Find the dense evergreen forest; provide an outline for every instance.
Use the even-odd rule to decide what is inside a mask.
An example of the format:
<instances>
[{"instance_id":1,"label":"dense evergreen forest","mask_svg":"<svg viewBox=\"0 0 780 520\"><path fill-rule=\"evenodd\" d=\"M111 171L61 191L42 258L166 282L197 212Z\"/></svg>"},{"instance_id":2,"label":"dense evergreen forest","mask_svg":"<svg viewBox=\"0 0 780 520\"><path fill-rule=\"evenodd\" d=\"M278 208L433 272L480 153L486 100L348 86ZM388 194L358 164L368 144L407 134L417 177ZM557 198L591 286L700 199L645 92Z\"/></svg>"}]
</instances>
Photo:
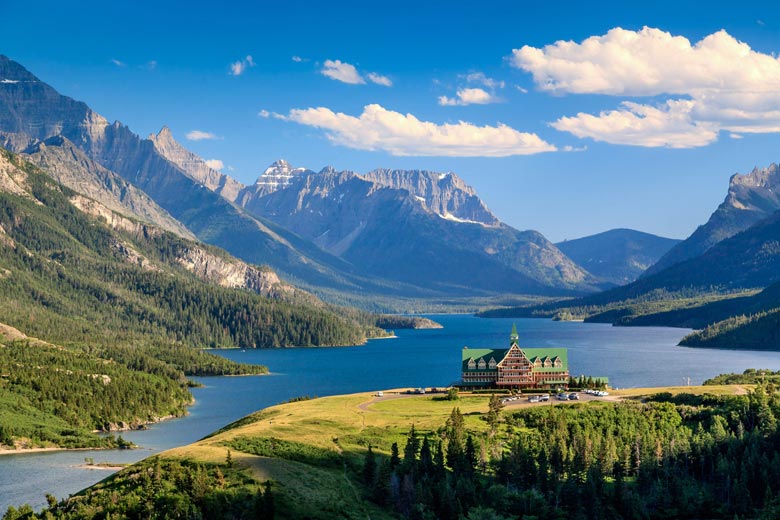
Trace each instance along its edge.
<instances>
[{"instance_id":1,"label":"dense evergreen forest","mask_svg":"<svg viewBox=\"0 0 780 520\"><path fill-rule=\"evenodd\" d=\"M765 349L770 350L780 349L780 307L767 312L760 312L749 316L743 315L736 316L714 323L699 331L693 332L681 340L680 344L693 347L726 348L732 348L736 347L757 350Z\"/></svg>"},{"instance_id":2,"label":"dense evergreen forest","mask_svg":"<svg viewBox=\"0 0 780 520\"><path fill-rule=\"evenodd\" d=\"M758 385L749 395L725 396L662 393L639 400L535 407L506 413L497 397L491 397L488 412L480 414L484 425L476 430L456 405L445 424L434 430L409 429L405 441L386 446L379 432L370 434L379 444L367 444L357 460L308 443L264 437L238 436L225 443L225 463L150 460L133 467L75 497L58 503L55 498L36 518L271 518L296 518L294 506L283 490L234 469L231 453L242 452L291 461L298 472L332 470L355 482L355 493L398 518L463 520L544 519L775 519L780 513L780 396L774 384ZM359 517L356 511L340 511L337 502L316 518ZM27 509L8 511L4 520L33 517ZM261 413L248 422L274 416ZM214 510L216 501L223 505L221 512Z\"/></svg>"},{"instance_id":3,"label":"dense evergreen forest","mask_svg":"<svg viewBox=\"0 0 780 520\"><path fill-rule=\"evenodd\" d=\"M395 446L391 458L377 462L373 454L367 455L363 475L373 499L388 506L405 518L519 518L602 519L725 518L777 518L780 511L780 448L780 398L774 386L758 387L749 396L725 397L660 394L644 402L612 404L542 407L505 415L509 437L502 442L499 435L473 436L463 430L463 418L456 408L443 430L442 438L422 437L411 430L401 459Z\"/></svg>"}]
</instances>

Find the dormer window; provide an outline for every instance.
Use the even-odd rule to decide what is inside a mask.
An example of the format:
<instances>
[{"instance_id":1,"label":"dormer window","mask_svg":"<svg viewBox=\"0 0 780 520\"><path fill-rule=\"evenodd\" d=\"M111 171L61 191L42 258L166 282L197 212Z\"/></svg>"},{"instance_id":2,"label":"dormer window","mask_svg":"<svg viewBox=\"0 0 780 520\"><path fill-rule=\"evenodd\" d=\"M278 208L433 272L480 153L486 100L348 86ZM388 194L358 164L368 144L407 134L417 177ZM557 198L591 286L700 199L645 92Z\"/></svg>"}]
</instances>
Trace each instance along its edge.
<instances>
[{"instance_id":1,"label":"dormer window","mask_svg":"<svg viewBox=\"0 0 780 520\"><path fill-rule=\"evenodd\" d=\"M497 364L494 358L491 358L489 362L488 367L491 369L495 369L497 365Z\"/></svg>"},{"instance_id":2,"label":"dormer window","mask_svg":"<svg viewBox=\"0 0 780 520\"><path fill-rule=\"evenodd\" d=\"M481 358L478 363L478 367L480 370L484 370L486 368L486 364L483 358Z\"/></svg>"},{"instance_id":3,"label":"dormer window","mask_svg":"<svg viewBox=\"0 0 780 520\"><path fill-rule=\"evenodd\" d=\"M468 368L471 370L477 369L476 368L476 364L473 358L469 360L468 364Z\"/></svg>"}]
</instances>

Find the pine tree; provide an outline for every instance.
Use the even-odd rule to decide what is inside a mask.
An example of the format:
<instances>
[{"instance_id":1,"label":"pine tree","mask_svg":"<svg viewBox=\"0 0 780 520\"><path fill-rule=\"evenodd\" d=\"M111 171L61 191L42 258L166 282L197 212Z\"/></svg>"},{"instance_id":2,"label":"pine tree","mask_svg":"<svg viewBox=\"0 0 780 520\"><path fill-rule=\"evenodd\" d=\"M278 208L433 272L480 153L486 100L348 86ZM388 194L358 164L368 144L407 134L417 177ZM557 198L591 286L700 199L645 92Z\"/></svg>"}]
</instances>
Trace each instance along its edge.
<instances>
[{"instance_id":1,"label":"pine tree","mask_svg":"<svg viewBox=\"0 0 780 520\"><path fill-rule=\"evenodd\" d=\"M369 443L367 452L365 458L362 474L364 483L369 487L373 487L376 478L377 466L375 456L372 449L372 447Z\"/></svg>"},{"instance_id":2,"label":"pine tree","mask_svg":"<svg viewBox=\"0 0 780 520\"><path fill-rule=\"evenodd\" d=\"M399 454L399 448L397 442L394 442L391 447L391 451L390 464L391 469L394 469L399 466L401 461Z\"/></svg>"}]
</instances>

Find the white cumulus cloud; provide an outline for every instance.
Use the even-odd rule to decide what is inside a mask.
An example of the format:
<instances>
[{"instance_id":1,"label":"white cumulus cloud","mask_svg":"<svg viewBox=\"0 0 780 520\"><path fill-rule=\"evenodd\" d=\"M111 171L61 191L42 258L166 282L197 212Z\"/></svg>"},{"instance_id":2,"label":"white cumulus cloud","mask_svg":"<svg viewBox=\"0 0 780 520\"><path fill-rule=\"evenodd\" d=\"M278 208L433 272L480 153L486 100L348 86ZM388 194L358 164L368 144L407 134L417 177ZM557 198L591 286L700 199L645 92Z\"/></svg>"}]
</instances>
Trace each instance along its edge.
<instances>
[{"instance_id":1,"label":"white cumulus cloud","mask_svg":"<svg viewBox=\"0 0 780 520\"><path fill-rule=\"evenodd\" d=\"M499 102L502 100L501 99L481 88L463 88L457 90L456 97L452 98L445 96L440 96L438 99L438 103L443 106L469 105L472 104L487 104Z\"/></svg>"},{"instance_id":2,"label":"white cumulus cloud","mask_svg":"<svg viewBox=\"0 0 780 520\"><path fill-rule=\"evenodd\" d=\"M393 85L393 84L390 78L373 72L369 72L366 76L367 79L373 83L380 85L389 87Z\"/></svg>"},{"instance_id":3,"label":"white cumulus cloud","mask_svg":"<svg viewBox=\"0 0 780 520\"><path fill-rule=\"evenodd\" d=\"M649 147L688 148L708 145L716 140L718 135L718 126L711 123L694 121L691 116L694 102L687 100L669 100L666 104L657 107L629 102L623 102L620 109L602 112L596 116L585 113L580 113L573 117L563 117L551 124L555 129L568 132L578 137L586 137L613 144L635 145Z\"/></svg>"},{"instance_id":4,"label":"white cumulus cloud","mask_svg":"<svg viewBox=\"0 0 780 520\"><path fill-rule=\"evenodd\" d=\"M198 130L193 130L189 132L184 136L189 140L195 141L206 140L214 140L218 139L218 136L212 133L204 131Z\"/></svg>"},{"instance_id":5,"label":"white cumulus cloud","mask_svg":"<svg viewBox=\"0 0 780 520\"><path fill-rule=\"evenodd\" d=\"M236 61L230 64L230 70L229 74L235 76L239 76L243 74L247 69L255 66L255 63L251 55L247 55L244 59Z\"/></svg>"},{"instance_id":6,"label":"white cumulus cloud","mask_svg":"<svg viewBox=\"0 0 780 520\"><path fill-rule=\"evenodd\" d=\"M211 160L206 160L205 163L209 168L216 170L220 170L224 168L224 164L221 160L217 159L209 159Z\"/></svg>"},{"instance_id":7,"label":"white cumulus cloud","mask_svg":"<svg viewBox=\"0 0 780 520\"><path fill-rule=\"evenodd\" d=\"M518 131L504 124L493 126L479 126L466 122L440 124L420 120L411 114L404 114L386 109L378 104L364 106L363 112L357 117L342 113L338 113L324 107L291 110L288 115L275 117L324 130L329 140L336 144L359 150L383 150L397 156L423 156L502 157L516 155L527 155L557 150L555 146L546 142L535 134Z\"/></svg>"},{"instance_id":8,"label":"white cumulus cloud","mask_svg":"<svg viewBox=\"0 0 780 520\"><path fill-rule=\"evenodd\" d=\"M713 142L720 130L744 133L780 132L780 58L756 51L723 30L713 33L694 43L682 36L676 36L656 28L645 27L637 32L616 27L603 35L589 37L581 42L561 41L539 48L527 46L514 50L510 59L513 66L531 73L537 87L543 91L562 94L595 94L638 97L675 96L679 102L686 102L685 118L692 137L688 140L679 139L686 126L680 120L679 104L656 107L652 105L628 105L590 117L580 114L572 118L562 118L553 125L580 136L599 139L605 135L605 126L634 122L632 128L644 127L649 133L646 137L640 130L634 134L638 146L654 146L664 139L661 128L668 127L670 131L666 136L667 142L691 142L690 146L700 146L703 141ZM598 126L593 118L603 119ZM614 136L624 142L629 138Z\"/></svg>"},{"instance_id":9,"label":"white cumulus cloud","mask_svg":"<svg viewBox=\"0 0 780 520\"><path fill-rule=\"evenodd\" d=\"M477 83L482 85L490 89L496 89L505 87L505 82L493 79L488 77L482 72L472 72L462 77L469 83Z\"/></svg>"},{"instance_id":10,"label":"white cumulus cloud","mask_svg":"<svg viewBox=\"0 0 780 520\"><path fill-rule=\"evenodd\" d=\"M364 75L353 65L339 60L327 60L323 63L323 67L320 71L321 74L334 80L349 84L366 84L367 80L372 83L387 87L391 87L393 84L392 80L388 77L375 72L369 72Z\"/></svg>"},{"instance_id":11,"label":"white cumulus cloud","mask_svg":"<svg viewBox=\"0 0 780 520\"><path fill-rule=\"evenodd\" d=\"M326 60L323 67L320 72L327 77L344 83L353 84L365 84L365 81L354 66L348 63L337 60Z\"/></svg>"}]
</instances>

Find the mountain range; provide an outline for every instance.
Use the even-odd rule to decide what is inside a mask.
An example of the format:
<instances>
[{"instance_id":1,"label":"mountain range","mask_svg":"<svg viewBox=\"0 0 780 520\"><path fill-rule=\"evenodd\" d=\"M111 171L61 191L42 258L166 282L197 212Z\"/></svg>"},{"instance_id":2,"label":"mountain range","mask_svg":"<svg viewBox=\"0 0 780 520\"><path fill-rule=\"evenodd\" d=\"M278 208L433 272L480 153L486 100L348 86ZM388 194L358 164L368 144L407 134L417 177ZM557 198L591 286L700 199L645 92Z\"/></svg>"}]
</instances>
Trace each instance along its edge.
<instances>
[{"instance_id":1,"label":"mountain range","mask_svg":"<svg viewBox=\"0 0 780 520\"><path fill-rule=\"evenodd\" d=\"M167 127L143 140L120 122L111 123L79 101L60 94L11 59L0 56L0 144L45 167L63 183L110 207L183 236L216 245L249 263L268 265L289 281L324 294L389 295L410 298L467 297L503 294L571 295L584 294L608 287L621 277L598 276L584 269L537 231L519 231L501 222L463 180L452 172L378 169L364 174L327 167L316 172L277 161L248 186L212 168L206 162L180 145Z\"/></svg>"},{"instance_id":2,"label":"mountain range","mask_svg":"<svg viewBox=\"0 0 780 520\"><path fill-rule=\"evenodd\" d=\"M595 294L538 305L485 311L484 316L555 316L561 319L577 318L620 325L663 325L703 329L684 339L683 344L703 347L780 349L780 340L776 328L780 311L780 194L780 168L774 163L767 168L755 168L746 175L735 174L731 177L725 201L715 210L706 223L695 230L690 237L674 246L634 282ZM562 250L583 264L582 251L567 249L566 244L560 244ZM586 246L593 238L582 241ZM599 272L591 266L591 272Z\"/></svg>"}]
</instances>

